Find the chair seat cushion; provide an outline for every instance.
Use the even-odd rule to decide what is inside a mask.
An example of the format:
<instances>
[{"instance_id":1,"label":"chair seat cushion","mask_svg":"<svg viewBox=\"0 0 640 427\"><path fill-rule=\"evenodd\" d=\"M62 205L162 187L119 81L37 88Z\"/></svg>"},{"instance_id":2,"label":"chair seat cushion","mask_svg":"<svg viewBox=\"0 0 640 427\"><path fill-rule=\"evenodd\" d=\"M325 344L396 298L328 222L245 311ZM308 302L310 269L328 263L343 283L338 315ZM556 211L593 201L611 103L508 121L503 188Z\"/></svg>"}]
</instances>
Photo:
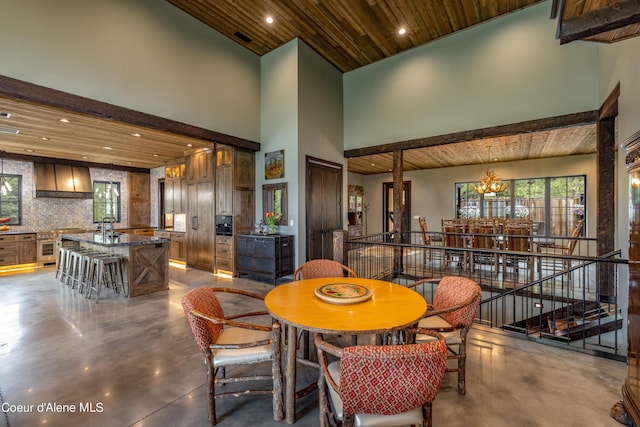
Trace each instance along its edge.
<instances>
[{"instance_id":1,"label":"chair seat cushion","mask_svg":"<svg viewBox=\"0 0 640 427\"><path fill-rule=\"evenodd\" d=\"M452 325L441 317L436 315L423 318L418 322L418 327L428 329L438 330L440 328L450 328ZM444 337L447 344L459 344L462 342L459 329L449 332L440 332ZM430 335L416 334L416 343L435 341L438 339Z\"/></svg>"},{"instance_id":2,"label":"chair seat cushion","mask_svg":"<svg viewBox=\"0 0 640 427\"><path fill-rule=\"evenodd\" d=\"M213 349L213 367L219 367L234 364L250 364L270 360L272 356L272 345L270 344L254 347L235 349ZM273 334L269 331L259 331L233 327L222 329L216 344L235 344L248 343L271 339Z\"/></svg>"},{"instance_id":3,"label":"chair seat cushion","mask_svg":"<svg viewBox=\"0 0 640 427\"><path fill-rule=\"evenodd\" d=\"M423 420L422 413L422 408L419 407L403 413L391 415L355 414L354 423L354 427L385 427L415 425L422 425ZM336 415L339 420L343 420L343 406L342 401L338 393L328 384L329 398ZM336 361L328 364L328 369L338 386L340 385L340 362Z\"/></svg>"}]
</instances>

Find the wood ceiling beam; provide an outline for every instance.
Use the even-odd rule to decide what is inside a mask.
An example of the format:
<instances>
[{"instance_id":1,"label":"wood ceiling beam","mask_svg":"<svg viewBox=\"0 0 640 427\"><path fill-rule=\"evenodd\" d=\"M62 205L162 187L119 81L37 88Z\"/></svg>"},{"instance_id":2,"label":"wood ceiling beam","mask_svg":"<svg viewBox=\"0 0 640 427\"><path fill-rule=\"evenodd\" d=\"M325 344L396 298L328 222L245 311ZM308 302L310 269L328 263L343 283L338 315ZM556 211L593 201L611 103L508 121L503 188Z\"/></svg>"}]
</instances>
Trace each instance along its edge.
<instances>
[{"instance_id":1,"label":"wood ceiling beam","mask_svg":"<svg viewBox=\"0 0 640 427\"><path fill-rule=\"evenodd\" d=\"M72 94L26 82L0 75L0 96L12 97L17 99L45 105L111 121L115 121L199 139L247 149L255 151L260 151L260 144L256 142L157 116Z\"/></svg>"},{"instance_id":2,"label":"wood ceiling beam","mask_svg":"<svg viewBox=\"0 0 640 427\"><path fill-rule=\"evenodd\" d=\"M607 7L595 10L567 19L561 19L559 40L562 45L576 40L579 40L605 32L630 25L640 23L640 0L621 0L621 1Z\"/></svg>"},{"instance_id":3,"label":"wood ceiling beam","mask_svg":"<svg viewBox=\"0 0 640 427\"><path fill-rule=\"evenodd\" d=\"M344 151L345 158L357 157L392 152L396 150L407 150L470 141L486 138L492 138L561 128L579 125L596 123L599 115L598 109L584 112L546 118L511 124L453 133L429 137L420 138Z\"/></svg>"}]
</instances>

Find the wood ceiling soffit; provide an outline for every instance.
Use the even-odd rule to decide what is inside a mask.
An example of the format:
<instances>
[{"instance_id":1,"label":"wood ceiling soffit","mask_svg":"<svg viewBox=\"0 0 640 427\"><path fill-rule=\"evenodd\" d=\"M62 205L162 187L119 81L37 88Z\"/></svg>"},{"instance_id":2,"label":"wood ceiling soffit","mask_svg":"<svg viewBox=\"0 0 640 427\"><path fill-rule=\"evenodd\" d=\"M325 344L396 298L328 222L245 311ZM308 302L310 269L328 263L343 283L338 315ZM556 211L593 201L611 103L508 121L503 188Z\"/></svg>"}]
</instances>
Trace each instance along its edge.
<instances>
[{"instance_id":1,"label":"wood ceiling soffit","mask_svg":"<svg viewBox=\"0 0 640 427\"><path fill-rule=\"evenodd\" d=\"M592 123L596 122L599 114L597 110L583 112L511 124L473 130L457 132L449 134L420 138L398 142L349 150L345 150L344 156L348 158L394 151L398 149L403 150L456 143L494 137L514 135L550 129L554 129Z\"/></svg>"},{"instance_id":2,"label":"wood ceiling soffit","mask_svg":"<svg viewBox=\"0 0 640 427\"><path fill-rule=\"evenodd\" d=\"M121 122L131 125L143 127L160 131L173 133L193 138L259 151L261 147L259 143L176 121L91 99L22 81L0 75L0 95L70 111L110 121Z\"/></svg>"},{"instance_id":3,"label":"wood ceiling soffit","mask_svg":"<svg viewBox=\"0 0 640 427\"><path fill-rule=\"evenodd\" d=\"M577 40L586 39L607 33L605 37L598 37L595 41L608 41L613 42L639 34L640 26L634 25L640 23L640 0L603 1L566 1L564 7L563 14L558 23L559 29L559 38L562 45ZM612 37L622 37L617 39Z\"/></svg>"}]
</instances>

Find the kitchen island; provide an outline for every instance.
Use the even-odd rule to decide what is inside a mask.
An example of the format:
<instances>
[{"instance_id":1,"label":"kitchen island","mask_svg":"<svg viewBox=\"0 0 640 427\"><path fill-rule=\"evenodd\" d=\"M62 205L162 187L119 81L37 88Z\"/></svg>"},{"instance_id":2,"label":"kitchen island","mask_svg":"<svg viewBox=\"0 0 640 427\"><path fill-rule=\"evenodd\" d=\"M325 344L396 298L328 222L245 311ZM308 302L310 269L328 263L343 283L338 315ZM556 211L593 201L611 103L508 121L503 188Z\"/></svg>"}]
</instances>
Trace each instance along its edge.
<instances>
[{"instance_id":1,"label":"kitchen island","mask_svg":"<svg viewBox=\"0 0 640 427\"><path fill-rule=\"evenodd\" d=\"M128 285L128 297L134 297L168 289L169 273L169 248L170 240L152 236L118 233L113 234L96 232L98 233L63 234L62 239L78 242L81 247L115 256L121 256L123 260L124 277Z\"/></svg>"}]
</instances>

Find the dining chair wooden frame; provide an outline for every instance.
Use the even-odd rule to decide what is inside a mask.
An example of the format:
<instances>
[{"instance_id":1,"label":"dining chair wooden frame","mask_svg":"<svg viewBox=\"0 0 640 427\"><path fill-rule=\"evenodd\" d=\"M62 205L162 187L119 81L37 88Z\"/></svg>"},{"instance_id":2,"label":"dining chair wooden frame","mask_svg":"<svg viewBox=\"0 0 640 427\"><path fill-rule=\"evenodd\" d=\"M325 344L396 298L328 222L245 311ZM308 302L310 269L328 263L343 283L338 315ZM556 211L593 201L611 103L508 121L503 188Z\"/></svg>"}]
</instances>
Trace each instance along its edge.
<instances>
[{"instance_id":1,"label":"dining chair wooden frame","mask_svg":"<svg viewBox=\"0 0 640 427\"><path fill-rule=\"evenodd\" d=\"M209 422L213 427L217 422L215 399L260 394L272 394L273 417L277 422L284 418L281 357L281 328L279 323L274 323L270 326L248 322L246 318L258 316L268 316L268 312L264 310L249 312L241 312L230 315L225 315L217 294L233 294L243 297L264 301L264 296L237 289L227 288L193 288L182 299L183 309L197 344L203 353L207 370ZM271 362L271 375L243 374L233 377L226 377L226 367L255 364L263 362ZM272 380L272 389L247 389L240 391L232 391L216 394L216 385L265 380Z\"/></svg>"},{"instance_id":2,"label":"dining chair wooden frame","mask_svg":"<svg viewBox=\"0 0 640 427\"><path fill-rule=\"evenodd\" d=\"M462 395L466 394L466 353L467 335L474 321L481 298L481 287L474 281L465 277L455 276L446 276L441 278L421 279L406 286L410 288L415 288L428 283L438 283L433 300L424 318L419 321L418 327L438 332L444 336L449 352L449 359L457 361L457 368L447 368L446 372L458 372L458 393ZM408 342L422 342L426 340L433 340L428 335L419 334L408 337Z\"/></svg>"},{"instance_id":3,"label":"dining chair wooden frame","mask_svg":"<svg viewBox=\"0 0 640 427\"><path fill-rule=\"evenodd\" d=\"M534 267L535 259L531 256L523 254L533 252L533 221L529 219L507 219L503 226L503 231L505 242L505 252L503 256L503 276L506 277L508 268L511 267L517 275L522 264L528 272L528 281L534 281Z\"/></svg>"},{"instance_id":4,"label":"dining chair wooden frame","mask_svg":"<svg viewBox=\"0 0 640 427\"><path fill-rule=\"evenodd\" d=\"M364 345L341 348L324 340L322 334L315 334L315 341L321 373L318 379L320 424L351 426L355 424L360 426L373 425L380 426L417 425L432 426L432 403L437 395L445 372L448 352L444 337L437 332L423 329L413 329L414 332L428 335L433 338L432 342L417 344L387 345ZM328 364L328 354L340 359Z\"/></svg>"}]
</instances>

